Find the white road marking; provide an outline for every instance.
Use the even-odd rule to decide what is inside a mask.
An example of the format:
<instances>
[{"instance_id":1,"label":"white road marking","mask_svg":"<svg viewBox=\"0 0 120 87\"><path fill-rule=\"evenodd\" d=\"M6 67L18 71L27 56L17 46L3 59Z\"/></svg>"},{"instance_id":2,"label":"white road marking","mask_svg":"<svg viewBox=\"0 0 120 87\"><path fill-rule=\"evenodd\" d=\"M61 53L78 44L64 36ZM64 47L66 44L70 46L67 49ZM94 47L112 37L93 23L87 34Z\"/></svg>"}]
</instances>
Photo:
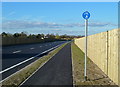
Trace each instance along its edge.
<instances>
[{"instance_id":1,"label":"white road marking","mask_svg":"<svg viewBox=\"0 0 120 87\"><path fill-rule=\"evenodd\" d=\"M19 63L8 68L2 71L0 71L0 74L5 72L13 68L15 68L15 67L20 65L34 58L35 57L32 57L28 59Z\"/></svg>"},{"instance_id":2,"label":"white road marking","mask_svg":"<svg viewBox=\"0 0 120 87\"><path fill-rule=\"evenodd\" d=\"M50 51L56 48L62 44L58 45L43 52L32 57L30 57L30 58L19 63L8 68L2 71L0 71L0 74L5 72L20 65L36 57L40 55Z\"/></svg>"},{"instance_id":3,"label":"white road marking","mask_svg":"<svg viewBox=\"0 0 120 87\"><path fill-rule=\"evenodd\" d=\"M29 77L28 75L28 78L21 83L18 87L20 87L28 80L40 69L49 61L53 58L52 57L53 57L58 53L55 54L50 58L37 69L35 70L37 71L33 72ZM58 47L58 46L57 45L57 47Z\"/></svg>"},{"instance_id":4,"label":"white road marking","mask_svg":"<svg viewBox=\"0 0 120 87\"><path fill-rule=\"evenodd\" d=\"M17 50L19 51L14 51L13 54L21 52L21 50Z\"/></svg>"},{"instance_id":5,"label":"white road marking","mask_svg":"<svg viewBox=\"0 0 120 87\"><path fill-rule=\"evenodd\" d=\"M31 50L36 48L30 48Z\"/></svg>"},{"instance_id":6,"label":"white road marking","mask_svg":"<svg viewBox=\"0 0 120 87\"><path fill-rule=\"evenodd\" d=\"M56 48L60 46L61 45L63 45L61 44L59 45L58 45L54 47L43 52L39 54L28 59L19 63L8 68L2 71L0 71L0 75L1 74L7 71L20 65L36 57L47 52ZM0 82L1 83L12 76L16 73L20 71L22 70L20 70L16 72L2 80ZM43 63L42 67L44 65ZM31 74L30 78L32 76ZM22 67L22 69L23 69L23 68ZM38 70L39 70L39 69L38 68ZM37 71L37 70L36 69L36 71ZM20 84L20 86L21 86L21 85Z\"/></svg>"}]
</instances>

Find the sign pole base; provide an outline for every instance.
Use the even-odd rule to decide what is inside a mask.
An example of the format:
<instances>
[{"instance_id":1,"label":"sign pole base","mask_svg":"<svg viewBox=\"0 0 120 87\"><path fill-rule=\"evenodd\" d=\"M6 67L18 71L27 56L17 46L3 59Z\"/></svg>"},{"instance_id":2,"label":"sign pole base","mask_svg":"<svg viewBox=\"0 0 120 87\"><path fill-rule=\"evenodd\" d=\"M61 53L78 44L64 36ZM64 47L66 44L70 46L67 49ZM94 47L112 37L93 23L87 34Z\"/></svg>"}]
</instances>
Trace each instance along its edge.
<instances>
[{"instance_id":1,"label":"sign pole base","mask_svg":"<svg viewBox=\"0 0 120 87\"><path fill-rule=\"evenodd\" d=\"M87 81L87 76L85 76L84 79L84 81Z\"/></svg>"}]
</instances>

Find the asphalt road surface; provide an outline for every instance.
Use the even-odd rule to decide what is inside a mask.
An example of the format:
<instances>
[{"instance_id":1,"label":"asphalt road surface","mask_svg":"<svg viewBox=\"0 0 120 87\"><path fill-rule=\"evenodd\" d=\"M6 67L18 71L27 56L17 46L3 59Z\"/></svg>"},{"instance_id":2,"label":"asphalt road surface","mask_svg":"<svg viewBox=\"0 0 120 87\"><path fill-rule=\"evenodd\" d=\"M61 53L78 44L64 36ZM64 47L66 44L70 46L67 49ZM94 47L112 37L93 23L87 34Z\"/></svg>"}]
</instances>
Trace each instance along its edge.
<instances>
[{"instance_id":1,"label":"asphalt road surface","mask_svg":"<svg viewBox=\"0 0 120 87\"><path fill-rule=\"evenodd\" d=\"M70 43L67 45L62 49L50 60L32 76L22 84L21 85L20 87L25 87L36 86L40 87L39 86L41 87L42 85L43 87L46 86L52 86L50 87L54 86L59 87L59 86L66 87L64 86L73 87L72 71L72 67L71 52L71 47Z\"/></svg>"},{"instance_id":2,"label":"asphalt road surface","mask_svg":"<svg viewBox=\"0 0 120 87\"><path fill-rule=\"evenodd\" d=\"M65 43L65 41L58 41L54 42L43 43L37 44L30 44L22 45L8 46L2 47L2 71L4 71L4 70L9 68L17 64L30 58L37 55L38 54L39 54L47 50L63 43ZM43 55L41 55L38 57L36 57L33 59L27 62L22 64L19 66L9 70L3 73L2 74L2 80L6 78L12 74L18 71L27 65L39 58L41 56Z\"/></svg>"}]
</instances>

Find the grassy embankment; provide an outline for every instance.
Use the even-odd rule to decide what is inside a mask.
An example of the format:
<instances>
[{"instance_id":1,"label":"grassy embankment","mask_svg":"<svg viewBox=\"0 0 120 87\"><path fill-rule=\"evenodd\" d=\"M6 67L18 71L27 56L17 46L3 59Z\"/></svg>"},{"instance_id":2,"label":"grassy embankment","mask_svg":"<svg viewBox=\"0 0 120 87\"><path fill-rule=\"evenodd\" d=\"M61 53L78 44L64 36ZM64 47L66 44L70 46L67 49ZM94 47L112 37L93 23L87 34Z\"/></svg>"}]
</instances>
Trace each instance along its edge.
<instances>
[{"instance_id":1,"label":"grassy embankment","mask_svg":"<svg viewBox=\"0 0 120 87\"><path fill-rule=\"evenodd\" d=\"M51 52L39 59L29 65L24 68L19 72L15 74L8 79L2 82L3 87L7 87L6 86L8 87L9 84L9 87L17 87L27 78L33 73L46 62L50 59L53 57L51 56L53 56L63 48L67 43L66 43L62 45Z\"/></svg>"},{"instance_id":2,"label":"grassy embankment","mask_svg":"<svg viewBox=\"0 0 120 87\"><path fill-rule=\"evenodd\" d=\"M87 60L87 81L84 81L84 55L83 51L80 51L82 50L78 48L78 46L73 43L71 44L72 52L72 60L73 74L73 82L76 87L80 85L85 85L89 86L96 85L96 87L99 85L116 85L112 82L114 81L112 81L97 67L88 57Z\"/></svg>"}]
</instances>

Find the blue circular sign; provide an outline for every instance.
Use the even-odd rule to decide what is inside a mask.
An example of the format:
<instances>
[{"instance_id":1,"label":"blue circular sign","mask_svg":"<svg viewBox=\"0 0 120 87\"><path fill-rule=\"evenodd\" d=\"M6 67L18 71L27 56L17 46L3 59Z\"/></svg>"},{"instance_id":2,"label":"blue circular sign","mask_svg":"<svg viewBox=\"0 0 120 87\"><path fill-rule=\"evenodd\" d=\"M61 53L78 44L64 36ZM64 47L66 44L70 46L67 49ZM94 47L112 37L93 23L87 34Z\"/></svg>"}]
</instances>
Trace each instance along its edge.
<instances>
[{"instance_id":1,"label":"blue circular sign","mask_svg":"<svg viewBox=\"0 0 120 87\"><path fill-rule=\"evenodd\" d=\"M82 15L84 19L89 19L90 17L90 13L87 11L82 14Z\"/></svg>"}]
</instances>

